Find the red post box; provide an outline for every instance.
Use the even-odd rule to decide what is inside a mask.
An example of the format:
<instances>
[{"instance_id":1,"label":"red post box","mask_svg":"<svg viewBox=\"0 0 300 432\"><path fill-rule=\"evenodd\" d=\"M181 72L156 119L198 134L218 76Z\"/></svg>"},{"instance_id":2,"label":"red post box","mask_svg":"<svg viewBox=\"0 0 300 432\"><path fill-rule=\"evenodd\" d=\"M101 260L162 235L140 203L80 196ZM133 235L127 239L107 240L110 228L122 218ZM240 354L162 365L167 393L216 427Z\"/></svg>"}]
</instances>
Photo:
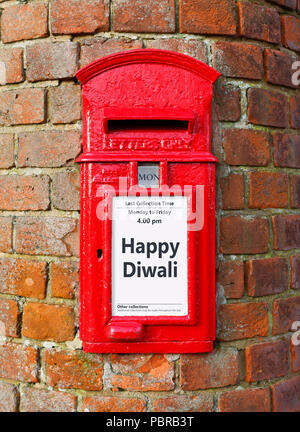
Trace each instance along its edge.
<instances>
[{"instance_id":1,"label":"red post box","mask_svg":"<svg viewBox=\"0 0 300 432\"><path fill-rule=\"evenodd\" d=\"M215 158L210 151L212 86L220 73L201 62L184 55L162 50L140 49L115 54L99 59L78 71L77 76L82 83L83 105L83 152L78 160L81 164L80 332L84 350L88 352L135 353L155 352L174 353L208 352L212 350L215 337Z\"/></svg>"}]
</instances>

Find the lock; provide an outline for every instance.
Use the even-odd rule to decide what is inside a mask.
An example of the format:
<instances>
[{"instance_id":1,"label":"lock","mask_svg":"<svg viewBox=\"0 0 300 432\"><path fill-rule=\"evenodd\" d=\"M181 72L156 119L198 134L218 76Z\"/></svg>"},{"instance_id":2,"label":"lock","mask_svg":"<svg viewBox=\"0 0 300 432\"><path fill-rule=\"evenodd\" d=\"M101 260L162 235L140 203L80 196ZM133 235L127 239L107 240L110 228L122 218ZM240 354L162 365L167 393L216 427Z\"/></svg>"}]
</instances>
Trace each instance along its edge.
<instances>
[{"instance_id":1,"label":"lock","mask_svg":"<svg viewBox=\"0 0 300 432\"><path fill-rule=\"evenodd\" d=\"M213 84L220 74L209 66L186 55L156 49L139 49L105 56L76 72L82 86L83 108L83 152L77 160L81 165L80 312L80 334L85 352L104 353L187 353L212 351L215 337L215 167L217 160L210 150L211 130L211 107Z\"/></svg>"}]
</instances>

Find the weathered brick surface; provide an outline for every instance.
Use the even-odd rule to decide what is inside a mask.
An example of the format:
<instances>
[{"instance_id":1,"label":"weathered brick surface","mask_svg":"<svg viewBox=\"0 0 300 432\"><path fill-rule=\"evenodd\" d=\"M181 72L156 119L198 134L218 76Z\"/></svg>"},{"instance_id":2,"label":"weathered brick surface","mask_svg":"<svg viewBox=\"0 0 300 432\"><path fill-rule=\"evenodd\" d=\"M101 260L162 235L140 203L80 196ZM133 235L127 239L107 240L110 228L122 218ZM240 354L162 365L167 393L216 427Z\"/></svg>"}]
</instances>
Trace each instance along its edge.
<instances>
[{"instance_id":1,"label":"weathered brick surface","mask_svg":"<svg viewBox=\"0 0 300 432\"><path fill-rule=\"evenodd\" d=\"M46 263L24 259L0 258L0 292L6 294L29 297L41 299L45 298L46 286Z\"/></svg>"},{"instance_id":2,"label":"weathered brick surface","mask_svg":"<svg viewBox=\"0 0 300 432\"><path fill-rule=\"evenodd\" d=\"M10 217L0 217L0 252L11 252L12 244L12 218Z\"/></svg>"},{"instance_id":3,"label":"weathered brick surface","mask_svg":"<svg viewBox=\"0 0 300 432\"><path fill-rule=\"evenodd\" d=\"M48 26L47 22L48 16L48 4L41 2L34 3L9 5L4 8L1 18L1 38L4 43L28 39L43 37L47 36L48 30Z\"/></svg>"},{"instance_id":4,"label":"weathered brick surface","mask_svg":"<svg viewBox=\"0 0 300 432\"><path fill-rule=\"evenodd\" d=\"M36 349L30 346L25 346L21 344L5 343L7 344L0 345L0 377L23 382L37 382L37 357L38 353Z\"/></svg>"},{"instance_id":5,"label":"weathered brick surface","mask_svg":"<svg viewBox=\"0 0 300 432\"><path fill-rule=\"evenodd\" d=\"M173 362L168 360L163 354L159 354L149 355L145 354L135 355L116 355L111 355L111 362L112 374L110 378L110 383L112 387L116 389L118 388L130 391L162 391L174 389L174 366Z\"/></svg>"},{"instance_id":6,"label":"weathered brick surface","mask_svg":"<svg viewBox=\"0 0 300 432\"><path fill-rule=\"evenodd\" d=\"M253 382L280 377L281 377L289 373L289 343L285 340L278 341L247 346L245 351L246 365L246 381Z\"/></svg>"},{"instance_id":7,"label":"weathered brick surface","mask_svg":"<svg viewBox=\"0 0 300 432\"><path fill-rule=\"evenodd\" d=\"M219 412L271 412L270 390L266 388L258 388L256 389L242 389L234 391L229 391L222 393L219 397Z\"/></svg>"},{"instance_id":8,"label":"weathered brick surface","mask_svg":"<svg viewBox=\"0 0 300 432\"><path fill-rule=\"evenodd\" d=\"M259 88L252 88L248 90L248 119L250 123L268 126L279 127L288 127L287 101L287 97L283 94L278 92Z\"/></svg>"},{"instance_id":9,"label":"weathered brick surface","mask_svg":"<svg viewBox=\"0 0 300 432\"><path fill-rule=\"evenodd\" d=\"M274 335L285 333L291 330L291 327L294 321L300 321L300 296L294 297L278 299L274 301L273 306L273 327L272 331Z\"/></svg>"},{"instance_id":10,"label":"weathered brick surface","mask_svg":"<svg viewBox=\"0 0 300 432\"><path fill-rule=\"evenodd\" d=\"M291 176L290 179L290 199L291 207L294 208L300 208L300 176Z\"/></svg>"},{"instance_id":11,"label":"weathered brick surface","mask_svg":"<svg viewBox=\"0 0 300 432\"><path fill-rule=\"evenodd\" d=\"M274 165L281 167L300 168L300 136L296 135L277 133L279 134L274 134L273 138L274 148Z\"/></svg>"},{"instance_id":12,"label":"weathered brick surface","mask_svg":"<svg viewBox=\"0 0 300 432\"><path fill-rule=\"evenodd\" d=\"M34 339L49 340L61 342L73 339L75 330L74 319L74 313L72 308L65 306L61 306L36 303L28 303L24 306L23 313L23 336Z\"/></svg>"},{"instance_id":13,"label":"weathered brick surface","mask_svg":"<svg viewBox=\"0 0 300 432\"><path fill-rule=\"evenodd\" d=\"M265 296L280 293L288 289L289 284L288 275L288 264L286 258L279 258L271 258L247 261L245 266L246 272L246 283L248 295L256 297L257 296Z\"/></svg>"},{"instance_id":14,"label":"weathered brick surface","mask_svg":"<svg viewBox=\"0 0 300 432\"><path fill-rule=\"evenodd\" d=\"M266 336L268 333L268 308L266 303L236 303L234 304L224 304L219 307L218 319L219 329L218 339L225 341L237 340L246 338L250 338L258 336Z\"/></svg>"},{"instance_id":15,"label":"weathered brick surface","mask_svg":"<svg viewBox=\"0 0 300 432\"><path fill-rule=\"evenodd\" d=\"M215 350L214 352L206 354L190 354L182 355L181 360L181 371L180 380L182 389L187 390L193 390L223 387L230 385L236 385L239 381L239 358L238 351L233 349L228 350Z\"/></svg>"},{"instance_id":16,"label":"weathered brick surface","mask_svg":"<svg viewBox=\"0 0 300 432\"><path fill-rule=\"evenodd\" d=\"M240 174L231 174L221 179L222 203L223 209L240 209L244 208L244 197L245 193L244 188L244 176Z\"/></svg>"},{"instance_id":17,"label":"weathered brick surface","mask_svg":"<svg viewBox=\"0 0 300 432\"><path fill-rule=\"evenodd\" d=\"M289 100L290 123L291 128L298 129L300 129L300 97L294 96L292 95Z\"/></svg>"},{"instance_id":18,"label":"weathered brick surface","mask_svg":"<svg viewBox=\"0 0 300 432\"><path fill-rule=\"evenodd\" d=\"M300 255L296 255L291 257L291 287L294 289L299 289L300 287Z\"/></svg>"},{"instance_id":19,"label":"weathered brick surface","mask_svg":"<svg viewBox=\"0 0 300 432\"><path fill-rule=\"evenodd\" d=\"M219 79L214 88L214 98L216 105L217 116L220 121L237 121L241 118L240 95L240 89L235 87L231 85L224 85Z\"/></svg>"},{"instance_id":20,"label":"weathered brick surface","mask_svg":"<svg viewBox=\"0 0 300 432\"><path fill-rule=\"evenodd\" d=\"M228 216L222 218L220 225L220 251L225 254L247 254L264 253L268 251L269 232L267 219L259 218L247 218L239 216Z\"/></svg>"},{"instance_id":21,"label":"weathered brick surface","mask_svg":"<svg viewBox=\"0 0 300 432\"><path fill-rule=\"evenodd\" d=\"M0 84L3 85L11 83L18 83L24 80L23 66L23 49L19 48L12 48L10 49L0 49Z\"/></svg>"},{"instance_id":22,"label":"weathered brick surface","mask_svg":"<svg viewBox=\"0 0 300 432\"><path fill-rule=\"evenodd\" d=\"M296 376L291 378L277 383L271 386L272 392L272 397L273 411L278 412L300 412L300 376Z\"/></svg>"},{"instance_id":23,"label":"weathered brick surface","mask_svg":"<svg viewBox=\"0 0 300 432\"><path fill-rule=\"evenodd\" d=\"M9 168L13 167L14 163L14 135L12 134L1 134L0 137L0 168Z\"/></svg>"},{"instance_id":24,"label":"weathered brick surface","mask_svg":"<svg viewBox=\"0 0 300 432\"><path fill-rule=\"evenodd\" d=\"M224 262L220 262L218 271L217 275L217 279L224 289L224 293L227 298L240 298L243 296L244 288L244 267L243 262L235 262L228 261Z\"/></svg>"},{"instance_id":25,"label":"weathered brick surface","mask_svg":"<svg viewBox=\"0 0 300 432\"><path fill-rule=\"evenodd\" d=\"M53 387L64 388L75 388L89 390L101 390L102 386L103 364L101 356L93 356L76 351L72 352L51 350L46 350L45 355L45 371L47 383Z\"/></svg>"},{"instance_id":26,"label":"weathered brick surface","mask_svg":"<svg viewBox=\"0 0 300 432\"><path fill-rule=\"evenodd\" d=\"M273 3L286 8L294 10L296 9L297 1L298 0L268 0L268 2Z\"/></svg>"},{"instance_id":27,"label":"weathered brick surface","mask_svg":"<svg viewBox=\"0 0 300 432\"><path fill-rule=\"evenodd\" d=\"M180 395L174 396L155 399L153 402L153 411L156 412L212 412L214 409L214 405L213 398L211 394L201 394L198 396L194 395L188 396L184 396Z\"/></svg>"},{"instance_id":28,"label":"weathered brick surface","mask_svg":"<svg viewBox=\"0 0 300 432\"><path fill-rule=\"evenodd\" d=\"M15 250L19 253L23 253L33 255L48 255L65 256L78 255L78 251L72 235L72 233L77 233L78 229L78 223L75 219L64 217L47 217L43 218L39 217L25 217L27 216L17 218L15 227L16 229Z\"/></svg>"},{"instance_id":29,"label":"weathered brick surface","mask_svg":"<svg viewBox=\"0 0 300 432\"><path fill-rule=\"evenodd\" d=\"M126 38L111 38L100 37L93 39L86 39L82 42L81 51L81 66L85 66L91 62L96 60L101 57L118 52L133 49L142 48L142 41L134 39Z\"/></svg>"},{"instance_id":30,"label":"weathered brick surface","mask_svg":"<svg viewBox=\"0 0 300 432\"><path fill-rule=\"evenodd\" d=\"M1 336L15 337L19 337L18 320L19 312L17 303L16 301L2 298L0 298L0 314L1 332Z\"/></svg>"},{"instance_id":31,"label":"weathered brick surface","mask_svg":"<svg viewBox=\"0 0 300 432\"><path fill-rule=\"evenodd\" d=\"M266 41L271 43L280 44L281 39L280 17L278 13L274 8L270 8L247 2L239 2L238 6L240 23L239 34L248 38Z\"/></svg>"},{"instance_id":32,"label":"weathered brick surface","mask_svg":"<svg viewBox=\"0 0 300 432\"><path fill-rule=\"evenodd\" d=\"M75 159L80 152L81 146L80 134L76 131L54 131L40 132L24 132L19 135L18 160L18 166L23 167L31 166L32 167L58 167L66 165Z\"/></svg>"},{"instance_id":33,"label":"weathered brick surface","mask_svg":"<svg viewBox=\"0 0 300 432\"><path fill-rule=\"evenodd\" d=\"M281 250L287 250L296 248L300 248L300 216L296 215L289 215L287 216L280 215L272 217L273 230L274 234L274 249Z\"/></svg>"},{"instance_id":34,"label":"weathered brick surface","mask_svg":"<svg viewBox=\"0 0 300 432\"><path fill-rule=\"evenodd\" d=\"M290 55L285 52L271 49L265 49L264 51L265 73L265 77L267 82L277 85L295 88L292 82L292 65L296 58Z\"/></svg>"},{"instance_id":35,"label":"weathered brick surface","mask_svg":"<svg viewBox=\"0 0 300 432\"><path fill-rule=\"evenodd\" d=\"M145 0L139 0L133 3L122 0L114 0L114 11L113 30L119 32L128 32L149 33L153 32L158 33L170 33L175 31L175 4L174 0L154 0L151 4Z\"/></svg>"},{"instance_id":36,"label":"weathered brick surface","mask_svg":"<svg viewBox=\"0 0 300 432\"><path fill-rule=\"evenodd\" d=\"M34 82L44 80L68 78L73 77L78 68L78 44L74 42L58 42L54 44L48 43L38 43L26 47L26 60L27 68L26 73L28 81Z\"/></svg>"},{"instance_id":37,"label":"weathered brick surface","mask_svg":"<svg viewBox=\"0 0 300 432\"><path fill-rule=\"evenodd\" d=\"M18 392L17 387L11 384L4 382L0 382L0 412L15 412L17 411L18 401Z\"/></svg>"},{"instance_id":38,"label":"weathered brick surface","mask_svg":"<svg viewBox=\"0 0 300 432\"><path fill-rule=\"evenodd\" d=\"M55 174L52 179L53 195L53 199L52 199L54 207L61 210L80 210L80 176L79 172L75 171L73 172L60 172Z\"/></svg>"},{"instance_id":39,"label":"weathered brick surface","mask_svg":"<svg viewBox=\"0 0 300 432\"><path fill-rule=\"evenodd\" d=\"M249 175L249 208L286 208L288 205L288 176L284 174L279 173L257 172L251 172Z\"/></svg>"},{"instance_id":40,"label":"weathered brick surface","mask_svg":"<svg viewBox=\"0 0 300 432\"><path fill-rule=\"evenodd\" d=\"M282 33L282 41L284 46L298 52L300 51L300 19L297 18L293 16L284 15L281 17Z\"/></svg>"},{"instance_id":41,"label":"weathered brick surface","mask_svg":"<svg viewBox=\"0 0 300 432\"><path fill-rule=\"evenodd\" d=\"M270 134L264 132L247 129L225 129L223 133L223 146L226 157L226 162L231 165L267 166L270 161Z\"/></svg>"},{"instance_id":42,"label":"weathered brick surface","mask_svg":"<svg viewBox=\"0 0 300 432\"><path fill-rule=\"evenodd\" d=\"M161 49L175 51L187 55L191 56L203 62L207 63L206 47L203 41L196 39L187 39L187 40L179 38L172 38L168 39L164 38L156 39L147 41L147 48Z\"/></svg>"},{"instance_id":43,"label":"weathered brick surface","mask_svg":"<svg viewBox=\"0 0 300 432\"><path fill-rule=\"evenodd\" d=\"M0 93L0 126L6 126L28 124L39 124L45 122L46 112L45 108L46 96L46 92L44 89L36 88L25 88L16 90L6 91Z\"/></svg>"},{"instance_id":44,"label":"weathered brick surface","mask_svg":"<svg viewBox=\"0 0 300 432\"><path fill-rule=\"evenodd\" d=\"M81 91L79 85L62 85L51 89L51 119L53 124L57 124L72 123L81 119Z\"/></svg>"},{"instance_id":45,"label":"weathered brick surface","mask_svg":"<svg viewBox=\"0 0 300 432\"><path fill-rule=\"evenodd\" d=\"M21 407L20 411L23 412L72 412L76 411L76 397L70 394L60 392L44 390L32 387L27 387L23 389L21 396Z\"/></svg>"},{"instance_id":46,"label":"weathered brick surface","mask_svg":"<svg viewBox=\"0 0 300 432\"><path fill-rule=\"evenodd\" d=\"M180 0L179 5L180 20L179 25L180 31L184 33L214 34L235 35L237 30L237 17L234 2L231 0L213 0L209 2L205 0Z\"/></svg>"},{"instance_id":47,"label":"weathered brick surface","mask_svg":"<svg viewBox=\"0 0 300 432\"><path fill-rule=\"evenodd\" d=\"M263 76L263 53L261 48L255 45L229 42L218 42L213 45L212 51L213 57L213 65L223 76L234 77L241 77L251 79L261 79Z\"/></svg>"},{"instance_id":48,"label":"weathered brick surface","mask_svg":"<svg viewBox=\"0 0 300 432\"><path fill-rule=\"evenodd\" d=\"M290 350L291 348L291 363L292 371L295 372L299 372L300 370L300 352L299 335L297 338L297 344L296 346L293 342L293 339L291 339Z\"/></svg>"},{"instance_id":49,"label":"weathered brick surface","mask_svg":"<svg viewBox=\"0 0 300 432\"><path fill-rule=\"evenodd\" d=\"M67 298L71 299L74 298L76 291L77 293L79 282L79 266L77 262L56 262L51 264L51 288L52 296L55 297Z\"/></svg>"},{"instance_id":50,"label":"weathered brick surface","mask_svg":"<svg viewBox=\"0 0 300 432\"><path fill-rule=\"evenodd\" d=\"M136 398L113 397L105 396L88 396L84 398L83 403L82 411L87 412L142 412L146 411L146 404L145 400Z\"/></svg>"},{"instance_id":51,"label":"weathered brick surface","mask_svg":"<svg viewBox=\"0 0 300 432\"><path fill-rule=\"evenodd\" d=\"M51 30L53 34L73 34L92 33L98 31L109 31L109 0L70 0L66 2L62 0L54 0L51 4Z\"/></svg>"}]
</instances>

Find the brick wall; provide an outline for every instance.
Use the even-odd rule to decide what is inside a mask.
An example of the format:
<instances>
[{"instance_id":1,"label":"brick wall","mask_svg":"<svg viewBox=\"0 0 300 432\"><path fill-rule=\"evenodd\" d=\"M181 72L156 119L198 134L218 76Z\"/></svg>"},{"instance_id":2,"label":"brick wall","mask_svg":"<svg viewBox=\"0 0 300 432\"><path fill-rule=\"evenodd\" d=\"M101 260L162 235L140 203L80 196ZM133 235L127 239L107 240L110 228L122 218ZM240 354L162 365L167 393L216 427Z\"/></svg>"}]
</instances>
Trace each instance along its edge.
<instances>
[{"instance_id":1,"label":"brick wall","mask_svg":"<svg viewBox=\"0 0 300 432\"><path fill-rule=\"evenodd\" d=\"M0 410L19 411L257 411L300 411L300 347L291 343L291 324L300 319L300 139L300 93L291 81L292 65L300 51L300 0L249 1L221 0L140 0L136 1L116 0L42 0L25 2L1 1L0 95L0 308L2 337L0 342ZM81 150L81 90L74 76L77 68L112 52L144 47L162 48L185 53L209 64L219 70L223 76L215 86L213 151L220 160L217 179L218 289L218 338L213 353L190 355L95 355L83 353L78 335L79 167L73 162Z\"/></svg>"}]
</instances>

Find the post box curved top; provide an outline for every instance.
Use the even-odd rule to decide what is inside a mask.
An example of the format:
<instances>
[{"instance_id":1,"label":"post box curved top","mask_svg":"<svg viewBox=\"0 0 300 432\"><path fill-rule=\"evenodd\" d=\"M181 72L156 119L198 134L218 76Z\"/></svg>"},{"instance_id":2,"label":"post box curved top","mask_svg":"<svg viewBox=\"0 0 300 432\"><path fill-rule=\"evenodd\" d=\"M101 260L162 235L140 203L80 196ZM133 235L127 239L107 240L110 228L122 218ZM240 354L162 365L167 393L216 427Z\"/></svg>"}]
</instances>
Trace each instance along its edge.
<instances>
[{"instance_id":1,"label":"post box curved top","mask_svg":"<svg viewBox=\"0 0 300 432\"><path fill-rule=\"evenodd\" d=\"M137 49L106 56L95 61L79 70L76 75L83 85L82 93L83 103L83 153L77 161L83 162L104 161L152 160L217 161L210 151L212 85L221 74L209 66L189 56L170 51L154 49Z\"/></svg>"}]
</instances>

